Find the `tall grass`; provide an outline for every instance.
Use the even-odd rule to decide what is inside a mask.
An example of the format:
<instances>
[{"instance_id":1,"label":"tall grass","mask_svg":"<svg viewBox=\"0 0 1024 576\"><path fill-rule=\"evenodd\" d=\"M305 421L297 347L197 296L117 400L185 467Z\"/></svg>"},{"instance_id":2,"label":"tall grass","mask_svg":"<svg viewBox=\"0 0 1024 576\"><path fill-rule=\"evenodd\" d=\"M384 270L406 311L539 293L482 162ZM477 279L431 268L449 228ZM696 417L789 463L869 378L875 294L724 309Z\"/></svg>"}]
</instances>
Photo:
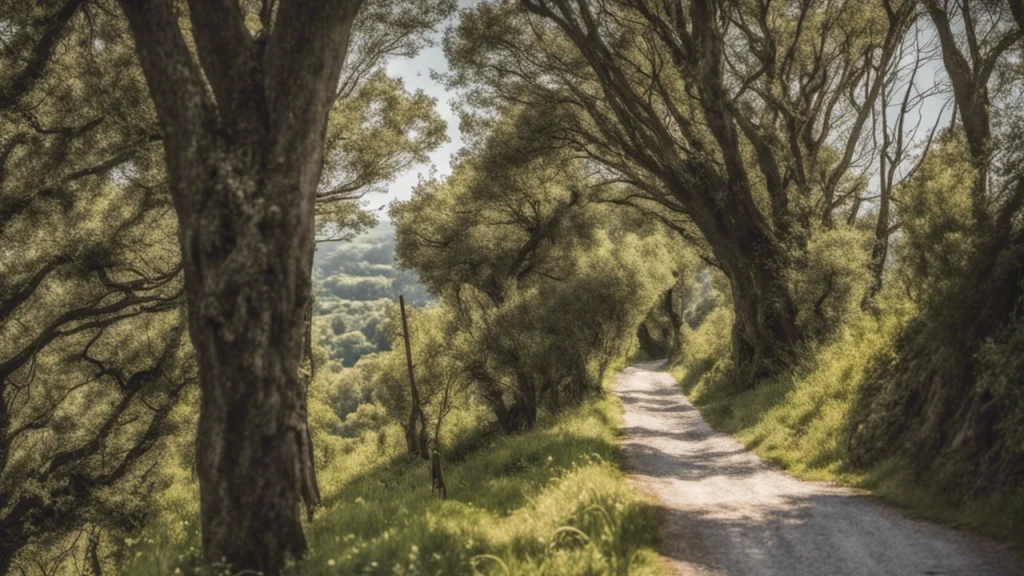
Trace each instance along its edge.
<instances>
[{"instance_id":1,"label":"tall grass","mask_svg":"<svg viewBox=\"0 0 1024 576\"><path fill-rule=\"evenodd\" d=\"M450 497L445 501L431 497L429 467L423 461L408 462L404 456L379 461L346 479L329 498L307 530L311 550L307 558L289 568L288 574L316 575L339 574L549 574L553 575L656 574L661 565L654 548L657 529L652 507L630 491L618 466L617 434L621 408L616 399L608 396L590 401L557 419L549 417L534 431L510 438L478 430L454 445L444 473ZM151 575L202 573L198 561L198 532L196 524L179 525L164 536L148 535L125 567L126 574Z\"/></svg>"},{"instance_id":2,"label":"tall grass","mask_svg":"<svg viewBox=\"0 0 1024 576\"><path fill-rule=\"evenodd\" d=\"M747 391L735 392L729 382L729 330L732 312L724 308L717 309L698 330L686 336L682 360L671 369L684 391L713 428L733 435L760 456L805 479L832 481L865 489L912 512L938 521L970 528L1024 547L1024 492L993 494L965 503L952 500L934 488L905 461L895 458L864 470L849 463L847 439L851 412L860 394L865 370L874 356L892 353L893 338L911 311L894 306L878 317L864 314L854 316L825 344L805 350L795 369Z\"/></svg>"}]
</instances>

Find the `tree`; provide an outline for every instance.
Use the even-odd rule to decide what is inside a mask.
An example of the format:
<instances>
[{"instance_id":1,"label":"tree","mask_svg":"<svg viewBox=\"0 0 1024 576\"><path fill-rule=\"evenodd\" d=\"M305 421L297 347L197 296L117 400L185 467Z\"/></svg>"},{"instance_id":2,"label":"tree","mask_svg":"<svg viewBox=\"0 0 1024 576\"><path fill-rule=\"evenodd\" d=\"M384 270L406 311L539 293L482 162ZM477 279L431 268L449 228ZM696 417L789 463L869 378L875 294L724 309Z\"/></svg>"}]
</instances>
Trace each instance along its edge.
<instances>
[{"instance_id":1,"label":"tree","mask_svg":"<svg viewBox=\"0 0 1024 576\"><path fill-rule=\"evenodd\" d=\"M940 86L922 87L918 84L919 73L934 57L936 44L922 37L929 32L923 29L924 25L918 20L908 36L901 45L899 54L893 60L891 69L878 71L888 76L880 95L880 108L876 116L875 142L878 153L878 175L877 214L869 266L873 281L862 304L869 305L882 289L885 266L889 252L891 235L900 226L893 218L894 195L897 187L911 179L927 158L936 133L944 119L945 103L940 109L926 137L919 133L923 124L922 112L923 104L939 92ZM920 151L912 157L911 152L915 146L920 146ZM855 210L851 215L851 224L856 215Z\"/></svg>"},{"instance_id":2,"label":"tree","mask_svg":"<svg viewBox=\"0 0 1024 576\"><path fill-rule=\"evenodd\" d=\"M415 393L409 384L408 362L404 348L397 343L405 337L400 308L390 303L388 311L389 319L384 328L396 345L393 350L360 363L359 368L364 370L376 400L393 422L405 428L408 453L413 457L420 455L425 459L430 459L430 449L441 450L443 442L443 423L454 410L465 406L471 401L467 394L470 382L467 378L464 363L470 351L463 347L464 341L456 332L457 326L451 309L443 306L433 306L426 308L408 308L406 321L410 331L410 348L417 386Z\"/></svg>"},{"instance_id":3,"label":"tree","mask_svg":"<svg viewBox=\"0 0 1024 576\"><path fill-rule=\"evenodd\" d=\"M462 379L469 381L506 434L532 429L542 408L559 409L600 391L608 366L623 355L651 306L675 282L667 265L673 254L666 246L666 229L657 222L600 202L605 188L617 186L586 170L586 163L552 141L548 114L544 110L515 107L473 136L447 180L423 182L409 201L394 204L391 211L398 232L396 250L401 265L414 269L451 314L447 322L461 360Z\"/></svg>"},{"instance_id":4,"label":"tree","mask_svg":"<svg viewBox=\"0 0 1024 576\"><path fill-rule=\"evenodd\" d=\"M733 355L739 380L748 385L787 366L803 336L797 325L798 312L790 288L791 276L800 271L808 238L816 229L836 226L835 211L854 202L863 181L852 173L864 155L859 143L885 77L872 71L888 67L915 12L915 2L735 2L711 0L659 3L640 0L528 0L484 3L467 16L446 44L453 68L452 85L466 89L470 106L497 109L512 102L559 108L565 117L563 138L570 147L634 187L630 201L673 211L691 221L730 281L735 316Z\"/></svg>"},{"instance_id":5,"label":"tree","mask_svg":"<svg viewBox=\"0 0 1024 576\"><path fill-rule=\"evenodd\" d=\"M119 542L148 517L144 496L167 481L158 465L174 428L171 416L196 380L184 334L183 295L175 229L159 156L159 134L153 117L134 103L146 96L123 21L88 2L19 3L4 14L5 42L0 58L0 182L0 432L0 575L29 566L29 559L56 571L69 556L95 559L95 566L108 566L108 558L123 548Z\"/></svg>"},{"instance_id":6,"label":"tree","mask_svg":"<svg viewBox=\"0 0 1024 576\"><path fill-rule=\"evenodd\" d=\"M988 196L989 165L992 159L992 135L989 84L999 62L1022 39L1022 30L1010 19L1007 8L996 3L991 7L985 6L980 9L968 2L958 6L963 28L963 44L959 43L951 19L956 8L948 3L937 0L923 0L941 45L944 66L952 86L954 99L970 150L976 172L973 190L974 216L980 228L986 229L992 221ZM987 26L988 32L979 39L978 31ZM962 48L965 43L971 59L965 57Z\"/></svg>"},{"instance_id":7,"label":"tree","mask_svg":"<svg viewBox=\"0 0 1024 576\"><path fill-rule=\"evenodd\" d=\"M237 1L189 1L189 20L198 63L186 42L173 0L122 0L162 131L168 176L179 226L190 332L199 367L201 395L197 445L204 555L208 563L224 562L233 569L279 573L288 554L300 555L307 549L299 515L300 499L310 508L318 504L304 396L298 373L306 333L304 319L310 294L314 233L314 206L324 159L324 135L361 1L263 2L255 34Z\"/></svg>"}]
</instances>

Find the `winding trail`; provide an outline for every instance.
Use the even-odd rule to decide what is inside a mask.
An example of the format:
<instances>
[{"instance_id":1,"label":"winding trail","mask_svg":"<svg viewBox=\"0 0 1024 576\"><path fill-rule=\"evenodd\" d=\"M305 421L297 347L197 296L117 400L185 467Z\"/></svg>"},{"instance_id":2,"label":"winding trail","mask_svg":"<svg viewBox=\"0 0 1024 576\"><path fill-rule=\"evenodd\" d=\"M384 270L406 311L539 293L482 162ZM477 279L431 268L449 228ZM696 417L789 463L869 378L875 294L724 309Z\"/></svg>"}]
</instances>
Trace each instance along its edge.
<instances>
[{"instance_id":1,"label":"winding trail","mask_svg":"<svg viewBox=\"0 0 1024 576\"><path fill-rule=\"evenodd\" d=\"M816 482L799 481L764 462L730 436L711 430L668 373L659 370L660 362L638 363L617 375L616 392L625 406L622 440L627 467L634 485L658 499L662 534L662 552L679 575L775 576L922 575L1005 576L1024 575L1024 560L997 543L956 530L913 519L854 490Z\"/></svg>"}]
</instances>

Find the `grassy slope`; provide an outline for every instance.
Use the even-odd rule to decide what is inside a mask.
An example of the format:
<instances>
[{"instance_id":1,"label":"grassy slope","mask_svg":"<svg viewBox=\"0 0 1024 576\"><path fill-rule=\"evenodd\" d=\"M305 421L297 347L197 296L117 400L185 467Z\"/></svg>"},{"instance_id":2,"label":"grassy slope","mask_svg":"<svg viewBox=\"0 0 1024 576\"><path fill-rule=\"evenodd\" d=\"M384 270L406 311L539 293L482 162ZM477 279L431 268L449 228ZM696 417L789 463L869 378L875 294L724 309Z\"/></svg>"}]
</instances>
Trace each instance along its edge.
<instances>
[{"instance_id":1,"label":"grassy slope","mask_svg":"<svg viewBox=\"0 0 1024 576\"><path fill-rule=\"evenodd\" d=\"M964 526L1015 544L1024 549L1024 494L996 494L964 505L952 501L916 477L908 466L897 460L885 462L870 469L856 469L847 464L845 443L849 412L859 393L862 376L869 359L876 354L886 353L898 326L898 316L882 321L862 317L848 324L833 342L809 354L798 370L757 387L753 390L730 396L719 392L727 375L719 368L728 355L728 317L726 311L716 311L711 319L689 338L687 360L673 370L684 391L713 428L733 435L764 458L780 465L796 476L808 479L833 481L868 490L914 513L953 525Z\"/></svg>"},{"instance_id":2,"label":"grassy slope","mask_svg":"<svg viewBox=\"0 0 1024 576\"><path fill-rule=\"evenodd\" d=\"M311 548L309 557L288 571L292 574L626 574L657 574L662 564L654 551L656 527L653 509L630 490L618 465L617 435L622 411L618 400L610 396L591 401L530 433L512 437L478 435L454 450L445 471L450 497L445 502L431 497L428 464L421 462L408 463L404 458L363 471L337 490L307 530ZM196 544L194 527L190 536L174 543L144 542L137 560L126 567L126 574L173 574L175 567L192 574L186 550Z\"/></svg>"}]
</instances>

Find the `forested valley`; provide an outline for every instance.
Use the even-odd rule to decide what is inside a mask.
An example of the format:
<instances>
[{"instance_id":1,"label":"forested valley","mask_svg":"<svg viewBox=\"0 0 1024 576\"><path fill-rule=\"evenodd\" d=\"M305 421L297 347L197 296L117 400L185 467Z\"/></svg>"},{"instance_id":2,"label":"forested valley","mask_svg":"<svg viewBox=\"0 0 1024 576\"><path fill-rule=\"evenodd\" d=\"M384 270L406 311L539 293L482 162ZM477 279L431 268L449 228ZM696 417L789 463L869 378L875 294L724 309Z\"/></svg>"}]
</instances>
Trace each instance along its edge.
<instances>
[{"instance_id":1,"label":"forested valley","mask_svg":"<svg viewBox=\"0 0 1024 576\"><path fill-rule=\"evenodd\" d=\"M435 300L418 281L414 271L394 267L395 238L393 226L384 221L349 241L341 242L326 242L318 245L313 264L314 281L319 288L314 296L314 340L325 348L330 359L341 361L343 366L351 367L363 356L374 352L390 350L391 342L381 323L386 318L387 304L396 301L402 294L411 305L422 307L431 303Z\"/></svg>"},{"instance_id":2,"label":"forested valley","mask_svg":"<svg viewBox=\"0 0 1024 576\"><path fill-rule=\"evenodd\" d=\"M613 393L632 362L661 360L705 421L793 476L864 489L907 512L1021 549L1024 536L1024 2L1004 0L0 0L0 576L106 574L669 574L675 533L665 528L665 506L635 485L636 464L623 458L624 418L632 402ZM430 53L439 61L426 75L451 101L409 87L393 65ZM454 132L460 136L448 170L426 169ZM395 183L417 168L424 172L408 194Z\"/></svg>"}]
</instances>

